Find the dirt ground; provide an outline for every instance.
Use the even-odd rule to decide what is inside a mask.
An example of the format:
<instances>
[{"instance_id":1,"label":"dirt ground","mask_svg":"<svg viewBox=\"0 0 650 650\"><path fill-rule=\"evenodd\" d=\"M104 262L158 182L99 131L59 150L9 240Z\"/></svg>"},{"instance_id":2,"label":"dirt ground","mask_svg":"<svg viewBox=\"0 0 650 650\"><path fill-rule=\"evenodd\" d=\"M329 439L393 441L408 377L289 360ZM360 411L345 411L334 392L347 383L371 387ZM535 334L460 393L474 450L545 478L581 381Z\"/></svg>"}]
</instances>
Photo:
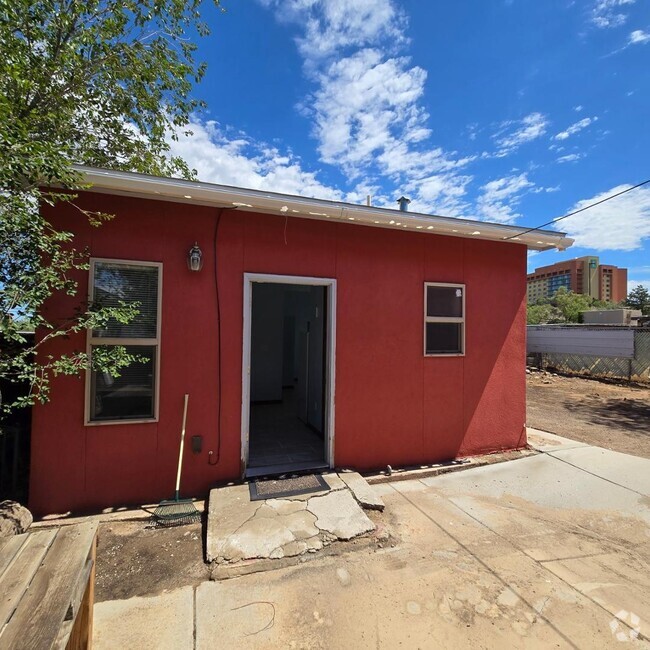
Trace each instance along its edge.
<instances>
[{"instance_id":1,"label":"dirt ground","mask_svg":"<svg viewBox=\"0 0 650 650\"><path fill-rule=\"evenodd\" d=\"M148 521L113 521L100 524L98 538L95 602L158 594L182 586L195 586L209 579L209 567L204 561L203 523L198 523L169 528L153 528Z\"/></svg>"},{"instance_id":2,"label":"dirt ground","mask_svg":"<svg viewBox=\"0 0 650 650\"><path fill-rule=\"evenodd\" d=\"M527 426L539 429L579 441L624 453L650 458L650 386L619 381L603 380L533 371L527 375Z\"/></svg>"}]
</instances>

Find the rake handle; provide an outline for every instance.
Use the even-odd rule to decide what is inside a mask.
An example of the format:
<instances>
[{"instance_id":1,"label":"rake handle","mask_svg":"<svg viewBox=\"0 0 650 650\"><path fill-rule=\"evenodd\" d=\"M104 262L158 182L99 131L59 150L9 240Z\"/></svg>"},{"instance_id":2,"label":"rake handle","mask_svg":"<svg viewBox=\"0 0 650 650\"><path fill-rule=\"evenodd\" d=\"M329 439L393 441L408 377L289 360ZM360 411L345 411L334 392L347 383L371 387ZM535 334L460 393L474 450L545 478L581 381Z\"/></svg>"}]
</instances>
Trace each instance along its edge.
<instances>
[{"instance_id":1,"label":"rake handle","mask_svg":"<svg viewBox=\"0 0 650 650\"><path fill-rule=\"evenodd\" d=\"M184 399L184 403L181 436L176 482L175 493L175 499L178 500L180 495L180 485L184 444L186 425L187 412L188 408L189 394L185 394Z\"/></svg>"}]
</instances>

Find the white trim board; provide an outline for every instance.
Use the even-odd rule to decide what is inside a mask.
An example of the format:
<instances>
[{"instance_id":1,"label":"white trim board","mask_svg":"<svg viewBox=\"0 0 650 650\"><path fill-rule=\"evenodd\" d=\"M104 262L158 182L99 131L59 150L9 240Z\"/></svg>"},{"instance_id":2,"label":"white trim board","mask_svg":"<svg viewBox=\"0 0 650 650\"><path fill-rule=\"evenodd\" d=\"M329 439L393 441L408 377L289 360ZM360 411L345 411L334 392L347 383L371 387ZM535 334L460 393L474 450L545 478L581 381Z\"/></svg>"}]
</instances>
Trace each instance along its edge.
<instances>
[{"instance_id":1,"label":"white trim board","mask_svg":"<svg viewBox=\"0 0 650 650\"><path fill-rule=\"evenodd\" d=\"M427 234L505 242L511 244L523 245L532 250L567 249L574 241L561 232L540 229L534 230L513 225L434 215L290 195L267 191L233 187L203 182L159 177L138 173L100 169L83 166L75 166L76 170L82 174L85 182L92 186L86 191L223 208L236 208L238 212L252 212L293 218L312 219Z\"/></svg>"},{"instance_id":2,"label":"white trim board","mask_svg":"<svg viewBox=\"0 0 650 650\"><path fill-rule=\"evenodd\" d=\"M323 286L327 288L326 360L326 389L324 411L326 446L326 462L330 468L334 466L335 416L335 378L336 356L336 328L337 284L335 279L314 277L249 273L244 273L243 300L243 330L241 428L241 448L240 455L242 477L246 474L249 451L250 403L251 330L252 316L252 283L265 283L314 286Z\"/></svg>"}]
</instances>

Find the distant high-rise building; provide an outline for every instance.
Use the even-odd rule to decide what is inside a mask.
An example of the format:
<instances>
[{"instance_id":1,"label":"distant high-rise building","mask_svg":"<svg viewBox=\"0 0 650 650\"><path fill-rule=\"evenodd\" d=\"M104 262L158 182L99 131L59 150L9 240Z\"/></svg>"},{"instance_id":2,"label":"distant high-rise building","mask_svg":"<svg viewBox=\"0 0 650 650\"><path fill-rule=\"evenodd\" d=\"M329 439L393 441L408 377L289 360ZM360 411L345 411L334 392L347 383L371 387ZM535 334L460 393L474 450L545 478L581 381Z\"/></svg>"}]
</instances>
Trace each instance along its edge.
<instances>
[{"instance_id":1,"label":"distant high-rise building","mask_svg":"<svg viewBox=\"0 0 650 650\"><path fill-rule=\"evenodd\" d=\"M590 296L596 299L617 303L625 299L627 295L627 269L620 268L610 265L600 265L598 257L592 256L583 257L538 268L534 272L527 275L527 295L528 303L533 303L542 298L550 297L562 286L574 292Z\"/></svg>"}]
</instances>

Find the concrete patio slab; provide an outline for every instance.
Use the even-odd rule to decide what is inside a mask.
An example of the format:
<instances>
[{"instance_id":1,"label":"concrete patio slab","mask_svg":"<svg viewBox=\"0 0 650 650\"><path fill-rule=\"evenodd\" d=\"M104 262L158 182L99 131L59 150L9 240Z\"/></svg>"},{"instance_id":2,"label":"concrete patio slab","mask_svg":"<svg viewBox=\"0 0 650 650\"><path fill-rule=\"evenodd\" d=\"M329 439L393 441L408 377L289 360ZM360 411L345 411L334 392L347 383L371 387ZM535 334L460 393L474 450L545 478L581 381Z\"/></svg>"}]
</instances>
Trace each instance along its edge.
<instances>
[{"instance_id":1,"label":"concrete patio slab","mask_svg":"<svg viewBox=\"0 0 650 650\"><path fill-rule=\"evenodd\" d=\"M554 454L540 454L508 463L504 463L429 479L422 479L422 483L445 493L457 496L459 492L469 496L490 497L499 498L507 495L520 498L547 508L597 510L605 510L642 518L650 523L650 504L647 499L620 484L615 484L588 471L554 458ZM650 460L634 458L633 467L637 468L637 460L642 460L647 474L650 474ZM603 450L608 454L616 453Z\"/></svg>"},{"instance_id":2,"label":"concrete patio slab","mask_svg":"<svg viewBox=\"0 0 650 650\"><path fill-rule=\"evenodd\" d=\"M226 647L266 648L273 647L315 648L472 647L608 647L612 642L612 614L514 546L509 540L496 534L442 497L432 495L433 489L423 487L400 492L398 482L392 494L385 494L387 510L397 517L402 544L398 548L326 558L298 567L282 569L260 576L247 576L216 584L204 584L197 588L197 648L209 648L217 635Z\"/></svg>"},{"instance_id":3,"label":"concrete patio slab","mask_svg":"<svg viewBox=\"0 0 650 650\"><path fill-rule=\"evenodd\" d=\"M193 648L194 623L194 589L189 586L153 597L147 598L134 597L130 599L97 603L94 607L93 646L96 650L114 650L118 648L138 648L138 650L189 650Z\"/></svg>"},{"instance_id":4,"label":"concrete patio slab","mask_svg":"<svg viewBox=\"0 0 650 650\"><path fill-rule=\"evenodd\" d=\"M650 460L597 447L587 446L581 448L565 449L550 452L554 457L619 486L627 488L645 496L650 496ZM650 421L647 426L650 428Z\"/></svg>"},{"instance_id":5,"label":"concrete patio slab","mask_svg":"<svg viewBox=\"0 0 650 650\"><path fill-rule=\"evenodd\" d=\"M351 491L355 499L363 508L368 509L383 511L385 506L380 496L373 486L370 486L366 480L361 475L356 472L342 472L339 476Z\"/></svg>"},{"instance_id":6,"label":"concrete patio slab","mask_svg":"<svg viewBox=\"0 0 650 650\"><path fill-rule=\"evenodd\" d=\"M647 571L647 566L636 557L630 556L626 562L621 562L620 554L601 554L591 556L548 562L544 566L577 590L600 604L614 616L623 611L632 612L643 621L650 622L650 602L646 596L650 591L650 577Z\"/></svg>"}]
</instances>

